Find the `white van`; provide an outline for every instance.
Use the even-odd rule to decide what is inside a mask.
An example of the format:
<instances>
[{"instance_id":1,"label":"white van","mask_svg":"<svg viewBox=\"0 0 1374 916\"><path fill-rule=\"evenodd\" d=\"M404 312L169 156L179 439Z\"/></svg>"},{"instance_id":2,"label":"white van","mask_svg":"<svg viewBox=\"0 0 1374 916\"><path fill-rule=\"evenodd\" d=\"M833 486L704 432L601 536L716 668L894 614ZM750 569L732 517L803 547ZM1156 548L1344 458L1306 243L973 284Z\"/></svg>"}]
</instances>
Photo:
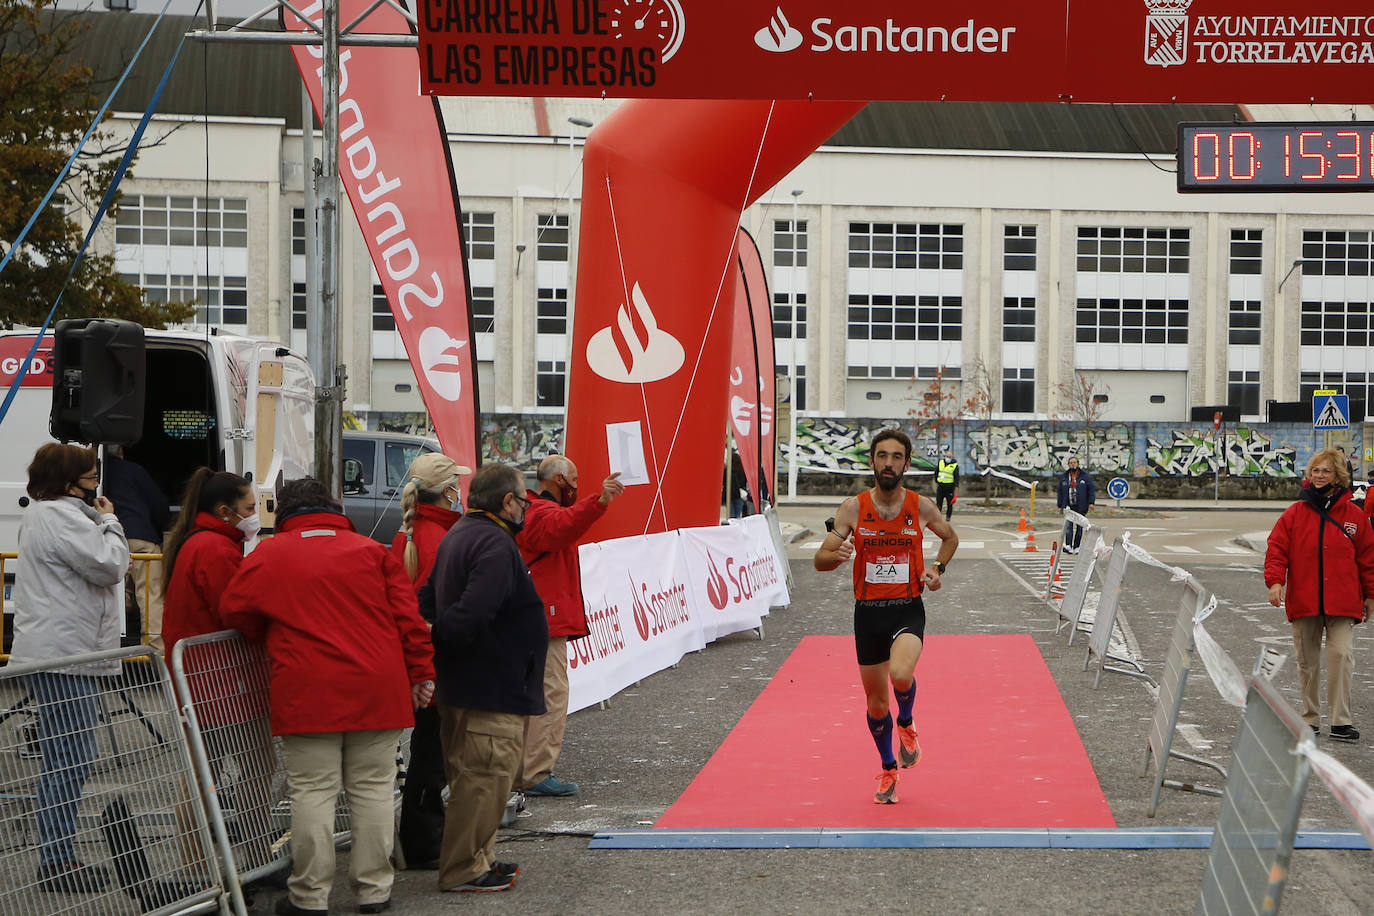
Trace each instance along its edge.
<instances>
[{"instance_id":1,"label":"white van","mask_svg":"<svg viewBox=\"0 0 1374 916\"><path fill-rule=\"evenodd\" d=\"M313 474L314 379L306 359L275 342L221 333L149 330L145 331L145 406L141 441L125 447L125 457L143 466L167 496L169 506L176 507L191 471L202 465L250 477L257 491L264 525L270 525L276 486L283 480ZM53 440L49 432L52 391L52 333L47 334L39 348L0 428L0 551L16 550L19 518L26 503L27 467L40 444ZM0 397L7 392L36 337L36 329L0 331Z\"/></svg>"}]
</instances>

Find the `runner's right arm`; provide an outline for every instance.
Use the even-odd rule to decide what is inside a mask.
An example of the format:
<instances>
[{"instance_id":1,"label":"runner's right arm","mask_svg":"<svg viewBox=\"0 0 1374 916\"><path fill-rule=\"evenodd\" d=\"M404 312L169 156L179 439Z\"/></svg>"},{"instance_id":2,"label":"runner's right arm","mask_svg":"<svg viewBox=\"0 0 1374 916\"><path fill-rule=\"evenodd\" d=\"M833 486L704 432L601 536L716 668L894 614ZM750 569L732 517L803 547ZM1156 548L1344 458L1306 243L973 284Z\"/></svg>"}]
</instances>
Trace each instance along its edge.
<instances>
[{"instance_id":1,"label":"runner's right arm","mask_svg":"<svg viewBox=\"0 0 1374 916\"><path fill-rule=\"evenodd\" d=\"M858 499L851 496L843 502L836 514L833 530L829 531L814 557L814 567L819 571L831 571L853 557L854 549L850 537L858 520Z\"/></svg>"}]
</instances>

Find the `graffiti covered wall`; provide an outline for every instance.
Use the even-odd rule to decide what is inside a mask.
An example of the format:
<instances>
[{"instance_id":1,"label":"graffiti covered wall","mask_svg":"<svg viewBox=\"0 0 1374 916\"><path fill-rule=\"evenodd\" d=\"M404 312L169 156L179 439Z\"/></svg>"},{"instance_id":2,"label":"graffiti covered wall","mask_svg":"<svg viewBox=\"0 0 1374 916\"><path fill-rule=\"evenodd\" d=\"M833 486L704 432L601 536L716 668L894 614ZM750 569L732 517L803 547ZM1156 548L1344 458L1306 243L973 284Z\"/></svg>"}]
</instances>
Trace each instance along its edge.
<instances>
[{"instance_id":1,"label":"graffiti covered wall","mask_svg":"<svg viewBox=\"0 0 1374 916\"><path fill-rule=\"evenodd\" d=\"M913 439L913 471L930 472L944 447L952 448L966 475L986 466L1018 475L1045 476L1060 473L1072 454L1094 473L1132 477L1192 477L1213 475L1224 457L1227 474L1237 477L1298 478L1311 454L1323 446L1325 437L1304 424L1259 423L1214 430L1209 426L1161 423L1102 423L1086 428L1043 421L960 421L938 428L905 420L800 417L797 426L797 454L800 472L815 474L868 475L868 443L876 432L887 427L899 427ZM531 472L542 458L561 449L564 421L559 415L484 414L481 419L481 447L484 461L500 461ZM430 434L423 414L362 413L348 417L348 427ZM1356 459L1356 478L1365 479L1371 470L1360 461L1363 430L1358 425L1331 438ZM786 469L790 451L785 435L779 437L780 471Z\"/></svg>"}]
</instances>

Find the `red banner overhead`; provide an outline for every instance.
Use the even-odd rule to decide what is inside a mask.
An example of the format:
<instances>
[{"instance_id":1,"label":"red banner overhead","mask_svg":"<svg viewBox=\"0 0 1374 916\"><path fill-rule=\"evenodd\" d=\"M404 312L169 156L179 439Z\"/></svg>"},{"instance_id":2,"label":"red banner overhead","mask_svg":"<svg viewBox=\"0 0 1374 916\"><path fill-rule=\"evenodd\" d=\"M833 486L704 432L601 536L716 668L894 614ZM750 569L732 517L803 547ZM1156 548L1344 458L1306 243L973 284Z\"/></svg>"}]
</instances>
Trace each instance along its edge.
<instances>
[{"instance_id":1,"label":"red banner overhead","mask_svg":"<svg viewBox=\"0 0 1374 916\"><path fill-rule=\"evenodd\" d=\"M445 454L474 469L481 463L477 437L477 394L465 263L458 219L458 198L437 101L417 94L415 58L408 49L357 45L340 52L339 171L421 390L423 399ZM321 111L320 47L295 47L292 51L317 114ZM396 9L383 4L367 15L368 32L409 34L409 24ZM367 0L338 0L341 23L349 23L372 7ZM290 9L283 11L283 28L290 32L310 29ZM315 0L302 13L317 24L322 14L322 0Z\"/></svg>"},{"instance_id":2,"label":"red banner overhead","mask_svg":"<svg viewBox=\"0 0 1374 916\"><path fill-rule=\"evenodd\" d=\"M743 6L735 0L422 0L419 10L421 86L437 94L864 100L942 99L971 101L1266 102L1364 102L1374 70L1374 10L1363 0L1098 0L1094 2L999 0L966 0L957 4L914 4L904 0L862 0L842 5L829 0L784 0Z\"/></svg>"}]
</instances>

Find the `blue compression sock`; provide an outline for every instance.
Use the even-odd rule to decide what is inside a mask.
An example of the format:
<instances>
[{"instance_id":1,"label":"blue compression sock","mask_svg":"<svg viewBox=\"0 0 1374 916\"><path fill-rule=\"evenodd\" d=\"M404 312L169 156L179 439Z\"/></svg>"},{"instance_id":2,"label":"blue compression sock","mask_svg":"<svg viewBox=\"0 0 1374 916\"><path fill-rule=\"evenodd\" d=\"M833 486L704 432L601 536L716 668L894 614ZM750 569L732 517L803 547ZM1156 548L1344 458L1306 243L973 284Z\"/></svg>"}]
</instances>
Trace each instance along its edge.
<instances>
[{"instance_id":1,"label":"blue compression sock","mask_svg":"<svg viewBox=\"0 0 1374 916\"><path fill-rule=\"evenodd\" d=\"M893 749L891 737L893 728L892 718L890 712L881 719L876 719L866 714L868 726L881 758L884 768L892 768L896 766L896 760Z\"/></svg>"},{"instance_id":2,"label":"blue compression sock","mask_svg":"<svg viewBox=\"0 0 1374 916\"><path fill-rule=\"evenodd\" d=\"M913 718L913 710L916 691L916 683L914 678L909 688L905 691L894 689L894 694L897 700L898 708L898 714L897 721L899 725L910 725Z\"/></svg>"}]
</instances>

